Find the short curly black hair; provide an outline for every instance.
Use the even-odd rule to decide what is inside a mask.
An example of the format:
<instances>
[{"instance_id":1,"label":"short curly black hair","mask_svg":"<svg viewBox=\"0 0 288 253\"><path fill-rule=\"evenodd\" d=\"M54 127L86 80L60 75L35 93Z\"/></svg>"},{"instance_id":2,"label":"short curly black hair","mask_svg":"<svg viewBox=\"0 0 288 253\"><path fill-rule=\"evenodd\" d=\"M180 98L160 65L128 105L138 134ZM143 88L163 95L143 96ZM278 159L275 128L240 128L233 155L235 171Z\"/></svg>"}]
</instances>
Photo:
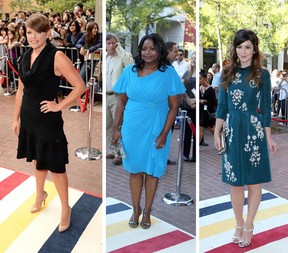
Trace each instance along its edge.
<instances>
[{"instance_id":1,"label":"short curly black hair","mask_svg":"<svg viewBox=\"0 0 288 253\"><path fill-rule=\"evenodd\" d=\"M141 51L143 47L144 42L147 40L152 40L155 48L158 53L159 53L158 64L158 70L164 72L166 69L168 65L170 65L169 61L167 59L168 52L164 41L162 37L158 34L157 33L153 33L151 34L145 35L141 40L138 47L137 52L137 54L134 59L135 59L135 64L132 69L132 70L136 72L143 69L144 67L145 62L141 57Z\"/></svg>"}]
</instances>

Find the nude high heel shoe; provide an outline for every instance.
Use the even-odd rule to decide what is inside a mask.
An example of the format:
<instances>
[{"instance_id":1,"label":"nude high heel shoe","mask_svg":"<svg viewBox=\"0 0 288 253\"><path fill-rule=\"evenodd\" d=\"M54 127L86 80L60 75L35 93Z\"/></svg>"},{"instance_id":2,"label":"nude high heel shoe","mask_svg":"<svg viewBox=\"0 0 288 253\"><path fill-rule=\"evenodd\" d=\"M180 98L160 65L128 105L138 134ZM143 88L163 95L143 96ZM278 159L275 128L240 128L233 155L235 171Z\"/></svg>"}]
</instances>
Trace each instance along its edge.
<instances>
[{"instance_id":1,"label":"nude high heel shoe","mask_svg":"<svg viewBox=\"0 0 288 253\"><path fill-rule=\"evenodd\" d=\"M40 211L43 203L45 207L47 196L48 198L48 195L46 191L44 191L42 196L40 206L37 207L33 206L30 211L31 213L35 213Z\"/></svg>"},{"instance_id":2,"label":"nude high heel shoe","mask_svg":"<svg viewBox=\"0 0 288 253\"><path fill-rule=\"evenodd\" d=\"M58 231L61 233L69 229L70 227L71 215L72 211L70 207L69 208L69 215L68 213L69 217L68 222L67 224L62 224L60 223L58 227Z\"/></svg>"},{"instance_id":3,"label":"nude high heel shoe","mask_svg":"<svg viewBox=\"0 0 288 253\"><path fill-rule=\"evenodd\" d=\"M241 232L239 236L236 236L236 231L235 232L233 237L232 238L232 242L235 244L239 244L240 242L240 241L242 234L243 230L242 232L243 229L243 226L236 226L236 230L240 230L241 230Z\"/></svg>"},{"instance_id":4,"label":"nude high heel shoe","mask_svg":"<svg viewBox=\"0 0 288 253\"><path fill-rule=\"evenodd\" d=\"M248 229L243 226L243 233L252 233L250 240L246 241L241 240L239 243L239 247L241 248L248 247L251 243L253 238L253 234L254 226L251 227L253 228Z\"/></svg>"}]
</instances>

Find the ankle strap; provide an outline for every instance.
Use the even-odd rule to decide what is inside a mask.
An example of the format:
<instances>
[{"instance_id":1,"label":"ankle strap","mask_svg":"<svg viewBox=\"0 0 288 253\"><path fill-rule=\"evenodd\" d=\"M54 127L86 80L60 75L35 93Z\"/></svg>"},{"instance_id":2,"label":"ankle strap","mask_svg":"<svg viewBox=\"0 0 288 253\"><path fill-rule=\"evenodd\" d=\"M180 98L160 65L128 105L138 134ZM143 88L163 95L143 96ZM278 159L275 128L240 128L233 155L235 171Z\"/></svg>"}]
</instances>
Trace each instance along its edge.
<instances>
[{"instance_id":1,"label":"ankle strap","mask_svg":"<svg viewBox=\"0 0 288 253\"><path fill-rule=\"evenodd\" d=\"M244 227L243 226L243 231L246 232L252 232L254 230L254 226L253 226L249 229L248 229Z\"/></svg>"}]
</instances>

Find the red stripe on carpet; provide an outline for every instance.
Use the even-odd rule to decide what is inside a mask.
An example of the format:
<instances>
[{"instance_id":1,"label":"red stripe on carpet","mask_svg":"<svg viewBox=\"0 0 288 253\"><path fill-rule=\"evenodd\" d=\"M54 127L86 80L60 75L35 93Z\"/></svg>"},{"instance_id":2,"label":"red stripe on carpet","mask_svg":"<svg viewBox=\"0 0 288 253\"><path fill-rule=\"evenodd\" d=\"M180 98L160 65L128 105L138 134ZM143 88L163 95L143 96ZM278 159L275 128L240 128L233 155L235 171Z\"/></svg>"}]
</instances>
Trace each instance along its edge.
<instances>
[{"instance_id":1,"label":"red stripe on carpet","mask_svg":"<svg viewBox=\"0 0 288 253\"><path fill-rule=\"evenodd\" d=\"M288 237L288 225L284 225L279 227L268 230L258 234L254 235L253 238L251 245L245 248L241 248L237 245L233 243L230 243L206 252L207 253L237 253L246 252L257 248L278 240L284 239L284 238Z\"/></svg>"},{"instance_id":2,"label":"red stripe on carpet","mask_svg":"<svg viewBox=\"0 0 288 253\"><path fill-rule=\"evenodd\" d=\"M149 239L130 245L110 252L111 253L149 253L157 251L168 248L187 241L192 239L194 238L178 230L171 232ZM191 247L192 249L192 244Z\"/></svg>"},{"instance_id":3,"label":"red stripe on carpet","mask_svg":"<svg viewBox=\"0 0 288 253\"><path fill-rule=\"evenodd\" d=\"M0 200L3 198L19 185L25 181L25 180L31 176L27 175L26 175L22 173L14 172L14 173L2 181L0 183Z\"/></svg>"}]
</instances>

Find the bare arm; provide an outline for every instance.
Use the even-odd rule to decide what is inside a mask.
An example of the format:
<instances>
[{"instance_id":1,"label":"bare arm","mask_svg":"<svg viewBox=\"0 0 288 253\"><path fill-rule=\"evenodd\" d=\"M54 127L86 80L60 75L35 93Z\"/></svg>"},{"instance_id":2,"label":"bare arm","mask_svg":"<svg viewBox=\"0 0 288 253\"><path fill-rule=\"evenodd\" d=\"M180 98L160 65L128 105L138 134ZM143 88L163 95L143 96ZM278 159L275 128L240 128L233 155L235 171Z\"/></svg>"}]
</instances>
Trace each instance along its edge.
<instances>
[{"instance_id":1,"label":"bare arm","mask_svg":"<svg viewBox=\"0 0 288 253\"><path fill-rule=\"evenodd\" d=\"M23 84L21 80L19 78L18 83L18 89L16 93L15 101L14 110L13 122L12 129L17 135L19 134L20 126L19 117L20 119L20 109L22 104L23 90Z\"/></svg>"},{"instance_id":2,"label":"bare arm","mask_svg":"<svg viewBox=\"0 0 288 253\"><path fill-rule=\"evenodd\" d=\"M159 136L155 139L156 148L162 148L164 147L166 143L166 139L168 134L172 127L179 109L181 99L181 95L176 95L178 96L169 96L168 100L170 109L167 116L166 121L162 130Z\"/></svg>"},{"instance_id":3,"label":"bare arm","mask_svg":"<svg viewBox=\"0 0 288 253\"><path fill-rule=\"evenodd\" d=\"M114 118L113 125L113 132L111 144L115 144L117 140L118 140L122 137L120 131L120 127L123 117L124 108L125 108L128 98L125 92L124 94L119 94L118 99L117 105Z\"/></svg>"},{"instance_id":4,"label":"bare arm","mask_svg":"<svg viewBox=\"0 0 288 253\"><path fill-rule=\"evenodd\" d=\"M56 112L61 110L65 107L72 103L74 101L85 92L86 88L85 87L84 82L81 77L75 69L70 59L62 52L58 51L55 56L55 60L54 69L55 74L59 76L63 75L66 79L74 88L66 98L64 99L58 104L54 101L48 101L46 100L41 102L41 111L45 113L50 112L48 111Z\"/></svg>"}]
</instances>

